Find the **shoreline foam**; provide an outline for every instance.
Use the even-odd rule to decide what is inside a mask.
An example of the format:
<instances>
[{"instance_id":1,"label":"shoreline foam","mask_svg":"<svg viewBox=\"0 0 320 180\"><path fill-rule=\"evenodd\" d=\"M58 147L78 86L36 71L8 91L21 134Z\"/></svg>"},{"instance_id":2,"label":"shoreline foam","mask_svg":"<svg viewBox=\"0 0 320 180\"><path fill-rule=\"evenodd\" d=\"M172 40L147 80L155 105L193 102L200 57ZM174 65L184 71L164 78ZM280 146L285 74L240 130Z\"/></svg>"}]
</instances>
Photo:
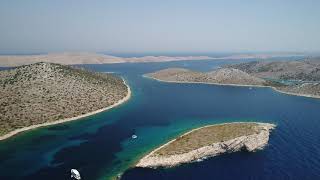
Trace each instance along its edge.
<instances>
[{"instance_id":1,"label":"shoreline foam","mask_svg":"<svg viewBox=\"0 0 320 180\"><path fill-rule=\"evenodd\" d=\"M44 127L59 124L66 122L73 121L90 116L101 112L106 111L115 107L129 100L132 94L130 87L123 78L122 79L124 83L127 87L127 95L122 99L121 99L117 102L116 103L104 108L91 112L81 115L69 118L67 118L59 120L52 122L50 122L39 124L29 126L14 130L4 135L0 136L0 141L7 139L20 133L26 131L42 127Z\"/></svg>"}]
</instances>

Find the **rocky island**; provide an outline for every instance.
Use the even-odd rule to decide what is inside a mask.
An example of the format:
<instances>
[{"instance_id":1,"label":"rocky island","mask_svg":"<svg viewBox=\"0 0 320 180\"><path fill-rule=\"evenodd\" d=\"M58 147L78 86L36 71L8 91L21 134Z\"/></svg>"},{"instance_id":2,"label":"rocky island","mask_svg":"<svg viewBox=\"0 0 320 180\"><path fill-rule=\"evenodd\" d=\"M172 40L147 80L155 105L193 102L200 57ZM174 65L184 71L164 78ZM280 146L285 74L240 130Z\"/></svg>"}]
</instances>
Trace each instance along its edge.
<instances>
[{"instance_id":1,"label":"rocky island","mask_svg":"<svg viewBox=\"0 0 320 180\"><path fill-rule=\"evenodd\" d=\"M272 62L255 62L243 63L231 65L227 65L218 69L216 69L210 72L198 72L180 68L170 68L151 73L146 74L143 76L155 79L160 81L180 83L201 83L221 85L246 86L265 87L270 87L277 91L288 94L309 97L320 98L320 60L318 59L298 61Z\"/></svg>"},{"instance_id":2,"label":"rocky island","mask_svg":"<svg viewBox=\"0 0 320 180\"><path fill-rule=\"evenodd\" d=\"M234 152L244 150L251 152L263 149L268 143L269 137L271 130L275 128L274 124L265 123L243 122L238 122L234 123L230 123L206 126L192 130L156 149L141 159L136 165L136 167L145 167L149 168L166 167L171 167L186 163L197 161L210 157L216 156L220 154Z\"/></svg>"},{"instance_id":3,"label":"rocky island","mask_svg":"<svg viewBox=\"0 0 320 180\"><path fill-rule=\"evenodd\" d=\"M130 88L126 84L124 80L111 74L103 73L97 73L74 67L57 64L40 62L33 64L21 66L12 69L0 71L0 140L4 139L23 131L43 126L60 123L77 119L97 113L111 108L128 100L131 94Z\"/></svg>"}]
</instances>

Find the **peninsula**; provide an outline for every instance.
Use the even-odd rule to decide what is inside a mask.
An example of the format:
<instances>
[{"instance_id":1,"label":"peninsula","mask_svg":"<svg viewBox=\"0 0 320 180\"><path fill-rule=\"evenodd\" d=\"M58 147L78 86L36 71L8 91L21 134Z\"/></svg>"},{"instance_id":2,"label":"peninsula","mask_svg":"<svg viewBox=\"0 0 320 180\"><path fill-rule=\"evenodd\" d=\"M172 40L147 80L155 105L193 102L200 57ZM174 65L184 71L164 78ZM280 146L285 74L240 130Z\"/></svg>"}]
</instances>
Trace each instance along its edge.
<instances>
[{"instance_id":1,"label":"peninsula","mask_svg":"<svg viewBox=\"0 0 320 180\"><path fill-rule=\"evenodd\" d=\"M229 153L244 150L251 152L263 149L268 143L271 130L275 128L274 124L265 123L243 122L237 122L233 123L230 123L206 126L192 130L173 140L154 150L139 161L136 165L136 167L145 167L149 168L166 167L173 167L184 163L188 163L196 161L200 161L203 159L216 156L225 153Z\"/></svg>"},{"instance_id":2,"label":"peninsula","mask_svg":"<svg viewBox=\"0 0 320 180\"><path fill-rule=\"evenodd\" d=\"M170 68L151 73L146 74L143 76L155 79L160 81L180 83L201 83L221 85L244 86L266 87L270 87L279 92L293 95L317 98L320 98L320 59L315 59L313 60L278 62L253 62L230 65L225 66L210 72L198 72L180 68Z\"/></svg>"},{"instance_id":3,"label":"peninsula","mask_svg":"<svg viewBox=\"0 0 320 180\"><path fill-rule=\"evenodd\" d=\"M20 132L35 128L74 120L94 114L111 108L124 102L130 98L131 92L124 80L113 75L105 73L97 73L74 67L57 64L40 62L35 64L20 66L16 68L7 70L0 71L0 140L10 137Z\"/></svg>"}]
</instances>

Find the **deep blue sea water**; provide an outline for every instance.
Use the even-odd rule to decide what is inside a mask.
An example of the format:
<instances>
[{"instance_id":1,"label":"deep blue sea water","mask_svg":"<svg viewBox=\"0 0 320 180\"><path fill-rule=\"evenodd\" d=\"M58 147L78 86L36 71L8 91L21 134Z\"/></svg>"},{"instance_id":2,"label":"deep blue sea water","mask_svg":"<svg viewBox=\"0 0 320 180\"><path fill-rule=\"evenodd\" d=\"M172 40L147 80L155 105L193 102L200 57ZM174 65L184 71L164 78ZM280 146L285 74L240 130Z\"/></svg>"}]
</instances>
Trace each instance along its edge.
<instances>
[{"instance_id":1,"label":"deep blue sea water","mask_svg":"<svg viewBox=\"0 0 320 180\"><path fill-rule=\"evenodd\" d=\"M222 86L199 84L177 84L160 82L142 77L143 74L168 67L183 67L203 71L207 71L227 63L234 63L239 61L184 61L180 62L156 63L133 63L106 65L85 65L90 69L102 72L113 72L124 77L132 88L133 96L128 102L112 110L76 121L30 131L0 142L0 180L23 179L37 180L50 179L70 179L70 168L78 168L84 180L111 178L124 171L122 178L126 180L157 179L289 179L320 179L320 100L316 99L287 95L276 92L268 88L257 88ZM242 152L227 154L209 159L199 163L194 163L170 169L152 169L130 168L137 160L152 149L189 130L202 125L234 121L255 121L276 123L277 127L271 135L269 144L264 150L254 153ZM132 134L138 135L138 139L131 139Z\"/></svg>"}]
</instances>

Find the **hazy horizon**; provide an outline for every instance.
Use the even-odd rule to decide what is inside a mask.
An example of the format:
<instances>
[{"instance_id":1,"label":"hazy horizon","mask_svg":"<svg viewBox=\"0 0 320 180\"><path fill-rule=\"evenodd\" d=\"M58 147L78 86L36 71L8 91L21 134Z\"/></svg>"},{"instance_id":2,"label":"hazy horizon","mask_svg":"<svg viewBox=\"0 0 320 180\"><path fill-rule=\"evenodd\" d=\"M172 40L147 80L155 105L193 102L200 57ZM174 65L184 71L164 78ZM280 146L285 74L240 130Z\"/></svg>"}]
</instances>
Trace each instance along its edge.
<instances>
[{"instance_id":1,"label":"hazy horizon","mask_svg":"<svg viewBox=\"0 0 320 180\"><path fill-rule=\"evenodd\" d=\"M0 54L35 54L51 52L71 52L75 51L100 52L107 54L180 54L237 53L271 53L285 52L320 53L320 25L319 21L320 13L320 1L310 0L305 1L291 0L278 1L274 0L266 1L232 0L222 1L210 0L194 1L190 0L182 1L177 0L153 1L108 1L97 0L93 1L75 0L66 1L60 0L55 1L37 0L26 1L12 0L5 0L0 2L0 20L1 24L0 35Z\"/></svg>"}]
</instances>

